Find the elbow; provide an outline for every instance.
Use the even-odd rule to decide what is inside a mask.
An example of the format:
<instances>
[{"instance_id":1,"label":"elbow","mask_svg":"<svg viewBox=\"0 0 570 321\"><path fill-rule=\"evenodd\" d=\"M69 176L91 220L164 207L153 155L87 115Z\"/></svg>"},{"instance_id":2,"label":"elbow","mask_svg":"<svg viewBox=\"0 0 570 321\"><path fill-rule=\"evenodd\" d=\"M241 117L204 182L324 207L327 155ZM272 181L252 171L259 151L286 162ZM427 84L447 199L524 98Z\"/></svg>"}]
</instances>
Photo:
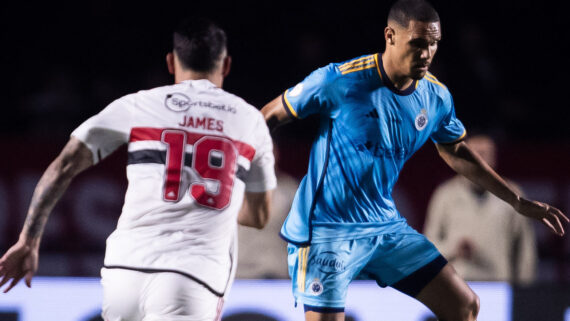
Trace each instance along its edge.
<instances>
[{"instance_id":1,"label":"elbow","mask_svg":"<svg viewBox=\"0 0 570 321\"><path fill-rule=\"evenodd\" d=\"M46 172L54 179L58 181L66 180L73 177L74 169L74 164L68 159L64 157L60 156L53 161L48 168Z\"/></svg>"},{"instance_id":2,"label":"elbow","mask_svg":"<svg viewBox=\"0 0 570 321\"><path fill-rule=\"evenodd\" d=\"M270 215L270 192L266 192L262 193L246 193L246 199L239 214L238 223L245 226L252 227L258 229L262 229L268 224Z\"/></svg>"},{"instance_id":3,"label":"elbow","mask_svg":"<svg viewBox=\"0 0 570 321\"><path fill-rule=\"evenodd\" d=\"M249 227L258 229L262 229L268 224L269 218L269 212L264 210L259 209L255 211L243 211L239 214L238 219L238 224Z\"/></svg>"},{"instance_id":4,"label":"elbow","mask_svg":"<svg viewBox=\"0 0 570 321\"><path fill-rule=\"evenodd\" d=\"M266 117L266 123L270 131L270 132L274 132L275 130L279 125L279 121L277 117L273 116L269 117Z\"/></svg>"},{"instance_id":5,"label":"elbow","mask_svg":"<svg viewBox=\"0 0 570 321\"><path fill-rule=\"evenodd\" d=\"M257 229L262 229L266 226L269 221L269 211L267 210L260 210L259 213L257 213L255 222L253 227Z\"/></svg>"},{"instance_id":6,"label":"elbow","mask_svg":"<svg viewBox=\"0 0 570 321\"><path fill-rule=\"evenodd\" d=\"M80 164L75 160L69 157L64 157L56 161L54 168L57 177L64 180L68 180L72 179L79 173L83 170Z\"/></svg>"}]
</instances>

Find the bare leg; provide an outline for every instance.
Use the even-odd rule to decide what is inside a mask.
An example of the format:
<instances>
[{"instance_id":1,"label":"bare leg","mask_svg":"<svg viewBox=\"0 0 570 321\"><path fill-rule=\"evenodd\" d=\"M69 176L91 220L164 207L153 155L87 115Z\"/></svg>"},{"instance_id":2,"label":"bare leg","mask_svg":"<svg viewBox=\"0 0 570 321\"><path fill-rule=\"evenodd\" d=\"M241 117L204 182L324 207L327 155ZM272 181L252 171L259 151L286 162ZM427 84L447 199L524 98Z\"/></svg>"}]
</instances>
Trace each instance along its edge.
<instances>
[{"instance_id":1,"label":"bare leg","mask_svg":"<svg viewBox=\"0 0 570 321\"><path fill-rule=\"evenodd\" d=\"M416 297L419 301L426 305L440 320L451 321L475 321L479 310L479 298L456 272L450 264L446 264L436 277L425 286Z\"/></svg>"},{"instance_id":2,"label":"bare leg","mask_svg":"<svg viewBox=\"0 0 570 321\"><path fill-rule=\"evenodd\" d=\"M345 320L345 316L344 312L334 313L321 313L312 311L308 311L306 312L305 313L305 320L308 321L343 321Z\"/></svg>"}]
</instances>

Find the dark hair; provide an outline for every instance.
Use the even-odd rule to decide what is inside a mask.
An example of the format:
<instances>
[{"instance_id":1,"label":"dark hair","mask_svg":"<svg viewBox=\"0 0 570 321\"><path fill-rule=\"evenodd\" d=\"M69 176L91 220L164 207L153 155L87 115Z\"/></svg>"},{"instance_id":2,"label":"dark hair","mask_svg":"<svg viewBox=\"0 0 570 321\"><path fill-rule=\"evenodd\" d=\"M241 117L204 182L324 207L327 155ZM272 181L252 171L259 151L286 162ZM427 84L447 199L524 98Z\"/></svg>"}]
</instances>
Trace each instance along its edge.
<instances>
[{"instance_id":1,"label":"dark hair","mask_svg":"<svg viewBox=\"0 0 570 321\"><path fill-rule=\"evenodd\" d=\"M404 27L408 27L410 21L413 20L424 22L436 22L440 20L437 12L430 3L424 0L397 0L392 6L388 15L388 21L394 21Z\"/></svg>"},{"instance_id":2,"label":"dark hair","mask_svg":"<svg viewBox=\"0 0 570 321\"><path fill-rule=\"evenodd\" d=\"M227 38L225 32L213 22L202 18L184 19L175 30L173 36L173 48L177 55L182 65L185 69L189 69L200 72L208 72L213 70L221 57L227 46Z\"/></svg>"}]
</instances>

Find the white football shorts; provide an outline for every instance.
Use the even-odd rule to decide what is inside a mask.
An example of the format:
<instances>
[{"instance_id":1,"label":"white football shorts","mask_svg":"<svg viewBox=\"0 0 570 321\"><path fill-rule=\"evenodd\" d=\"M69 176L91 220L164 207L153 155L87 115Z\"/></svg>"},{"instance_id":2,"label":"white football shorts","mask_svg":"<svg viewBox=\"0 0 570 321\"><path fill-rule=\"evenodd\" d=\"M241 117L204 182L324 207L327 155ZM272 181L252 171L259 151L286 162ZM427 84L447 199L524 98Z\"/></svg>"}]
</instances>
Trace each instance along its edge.
<instances>
[{"instance_id":1,"label":"white football shorts","mask_svg":"<svg viewBox=\"0 0 570 321\"><path fill-rule=\"evenodd\" d=\"M219 297L197 282L187 277L177 273L169 272L146 273L127 269L101 269L103 294L102 318L107 321L220 321L223 299Z\"/></svg>"}]
</instances>

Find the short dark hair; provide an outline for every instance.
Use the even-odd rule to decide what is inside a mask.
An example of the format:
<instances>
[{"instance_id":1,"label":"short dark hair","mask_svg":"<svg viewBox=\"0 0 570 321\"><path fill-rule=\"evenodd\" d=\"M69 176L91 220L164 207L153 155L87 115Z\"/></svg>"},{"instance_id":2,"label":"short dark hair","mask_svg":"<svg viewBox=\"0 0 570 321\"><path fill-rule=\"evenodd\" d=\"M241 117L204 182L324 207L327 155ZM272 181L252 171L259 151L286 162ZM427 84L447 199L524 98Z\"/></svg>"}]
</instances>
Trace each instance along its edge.
<instances>
[{"instance_id":1,"label":"short dark hair","mask_svg":"<svg viewBox=\"0 0 570 321\"><path fill-rule=\"evenodd\" d=\"M388 21L394 21L404 27L408 27L411 20L414 20L424 22L436 22L440 20L437 12L430 3L424 0L397 0L392 6L388 15Z\"/></svg>"},{"instance_id":2,"label":"short dark hair","mask_svg":"<svg viewBox=\"0 0 570 321\"><path fill-rule=\"evenodd\" d=\"M227 38L225 32L212 21L202 18L192 18L181 21L173 34L173 49L176 53L182 65L185 69L189 69L200 72L208 72L213 70L227 47Z\"/></svg>"}]
</instances>

